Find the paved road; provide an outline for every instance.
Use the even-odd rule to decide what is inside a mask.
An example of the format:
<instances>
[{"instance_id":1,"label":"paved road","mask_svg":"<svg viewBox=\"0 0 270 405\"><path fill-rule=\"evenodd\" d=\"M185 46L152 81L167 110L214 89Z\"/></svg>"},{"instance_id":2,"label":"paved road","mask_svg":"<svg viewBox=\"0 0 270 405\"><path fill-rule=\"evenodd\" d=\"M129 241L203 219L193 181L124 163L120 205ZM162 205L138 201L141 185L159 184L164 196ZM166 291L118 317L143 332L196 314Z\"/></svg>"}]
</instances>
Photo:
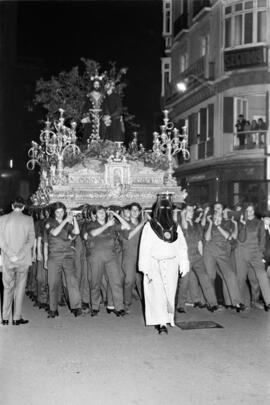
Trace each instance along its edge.
<instances>
[{"instance_id":1,"label":"paved road","mask_svg":"<svg viewBox=\"0 0 270 405\"><path fill-rule=\"evenodd\" d=\"M46 313L34 308L26 297L24 317L30 319L30 324L23 326L0 326L0 405L7 405L142 405L202 405L206 404L231 405L258 405L270 403L270 314L258 309L240 314L229 311L222 311L212 314L205 310L189 308L187 314L179 316L179 320L212 320L222 324L225 329L211 329L183 331L177 327L169 329L169 334L159 336L152 327L145 327L139 303L135 302L134 313L119 319L112 314L108 315L103 308L97 318L86 317L74 318L66 308L61 308L59 318L52 320L46 318Z\"/></svg>"}]
</instances>

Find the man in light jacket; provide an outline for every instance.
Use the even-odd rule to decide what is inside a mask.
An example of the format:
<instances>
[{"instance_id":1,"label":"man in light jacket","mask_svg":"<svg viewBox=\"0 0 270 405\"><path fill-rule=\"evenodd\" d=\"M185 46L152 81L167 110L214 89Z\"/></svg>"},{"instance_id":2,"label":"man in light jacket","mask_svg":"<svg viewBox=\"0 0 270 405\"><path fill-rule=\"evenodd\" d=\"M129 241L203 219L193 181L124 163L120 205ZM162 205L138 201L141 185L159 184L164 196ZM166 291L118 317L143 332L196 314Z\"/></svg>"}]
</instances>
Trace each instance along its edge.
<instances>
[{"instance_id":1,"label":"man in light jacket","mask_svg":"<svg viewBox=\"0 0 270 405\"><path fill-rule=\"evenodd\" d=\"M24 200L20 197L17 197L12 204L12 212L0 217L0 247L2 252L3 264L3 277L4 293L2 321L2 325L8 325L11 316L13 300L14 302L13 325L21 325L29 322L22 318L22 307L28 271L28 269L32 262L32 257L31 250L34 244L35 236L34 224L32 217L22 214L25 206Z\"/></svg>"}]
</instances>

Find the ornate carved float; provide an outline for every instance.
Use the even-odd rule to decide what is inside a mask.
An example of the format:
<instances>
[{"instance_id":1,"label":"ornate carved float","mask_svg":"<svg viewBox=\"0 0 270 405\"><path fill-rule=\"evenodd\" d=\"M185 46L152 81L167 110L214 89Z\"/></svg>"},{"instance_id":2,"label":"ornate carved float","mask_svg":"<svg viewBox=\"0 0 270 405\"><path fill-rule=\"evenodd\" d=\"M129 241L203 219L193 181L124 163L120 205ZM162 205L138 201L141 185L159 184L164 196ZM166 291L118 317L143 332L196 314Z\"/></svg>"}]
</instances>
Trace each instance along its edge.
<instances>
[{"instance_id":1,"label":"ornate carved float","mask_svg":"<svg viewBox=\"0 0 270 405\"><path fill-rule=\"evenodd\" d=\"M179 135L178 130L174 129L168 119L167 112L165 113L164 124L161 128L161 134L154 133L153 151L147 152L149 157L165 158L167 162L167 170L158 169L154 167L150 167L141 159L135 157L126 151L121 142L115 143L115 152L105 159L100 155L89 157L85 156L71 167L65 164L65 153L76 155L81 153L75 143L75 127L73 123L70 129L64 125L63 110L60 110L60 120L52 125L47 120L45 130L41 131L41 146L34 142L29 152L30 159L28 163L28 169L33 168L37 162L41 167L39 188L32 198L33 205L44 205L59 201L63 202L69 209L85 204L95 205L100 204L105 206L114 205L123 206L137 201L144 207L151 207L156 200L157 194L167 192L173 195L174 202L182 202L188 194L178 186L173 175L173 155L181 151L188 154L186 147L187 135ZM144 149L137 154L141 157L145 155ZM99 148L99 154L103 144L95 143Z\"/></svg>"}]
</instances>

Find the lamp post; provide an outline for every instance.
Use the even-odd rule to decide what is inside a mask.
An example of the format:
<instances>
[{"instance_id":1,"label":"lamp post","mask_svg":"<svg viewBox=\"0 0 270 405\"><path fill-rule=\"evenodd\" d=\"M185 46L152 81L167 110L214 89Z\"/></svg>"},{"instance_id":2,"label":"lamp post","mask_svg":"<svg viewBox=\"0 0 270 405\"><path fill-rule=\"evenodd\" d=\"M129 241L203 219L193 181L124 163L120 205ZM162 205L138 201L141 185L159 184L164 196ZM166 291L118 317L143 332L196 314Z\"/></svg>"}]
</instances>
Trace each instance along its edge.
<instances>
[{"instance_id":1,"label":"lamp post","mask_svg":"<svg viewBox=\"0 0 270 405\"><path fill-rule=\"evenodd\" d=\"M169 167L167 172L168 174L167 184L172 186L175 182L173 178L173 156L181 152L185 161L190 158L190 154L187 148L188 144L188 136L185 125L182 129L183 133L181 135L177 128L175 128L174 124L170 121L168 116L169 112L167 109L163 111L164 116L163 120L164 124L160 128L162 133L154 132L153 135L153 153L157 155L157 156L166 155L168 162Z\"/></svg>"},{"instance_id":2,"label":"lamp post","mask_svg":"<svg viewBox=\"0 0 270 405\"><path fill-rule=\"evenodd\" d=\"M177 81L176 87L179 92L183 93L187 91L189 86L189 82L191 78L192 79L196 81L202 85L208 87L214 95L215 93L216 95L216 90L214 84L210 81L206 79L198 77L198 76L191 74L188 77L178 82Z\"/></svg>"}]
</instances>

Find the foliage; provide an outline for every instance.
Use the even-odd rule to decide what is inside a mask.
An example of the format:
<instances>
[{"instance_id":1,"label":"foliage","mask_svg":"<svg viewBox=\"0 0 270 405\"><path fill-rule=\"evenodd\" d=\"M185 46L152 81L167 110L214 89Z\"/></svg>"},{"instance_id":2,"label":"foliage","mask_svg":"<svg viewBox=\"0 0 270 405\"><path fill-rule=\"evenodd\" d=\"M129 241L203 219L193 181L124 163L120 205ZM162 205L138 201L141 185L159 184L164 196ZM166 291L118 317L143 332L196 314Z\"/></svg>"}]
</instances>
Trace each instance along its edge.
<instances>
[{"instance_id":1,"label":"foliage","mask_svg":"<svg viewBox=\"0 0 270 405\"><path fill-rule=\"evenodd\" d=\"M65 165L71 167L81 162L83 164L86 159L92 158L96 158L100 160L105 163L111 155L115 155L116 147L114 143L109 140L105 140L103 141L98 141L92 142L86 150L82 151L80 155L74 155L70 154L64 161ZM124 150L124 155L128 161L139 161L143 162L146 166L151 167L155 170L168 170L168 157L164 154L157 155L151 150L146 152L144 149L140 149L132 154Z\"/></svg>"},{"instance_id":2,"label":"foliage","mask_svg":"<svg viewBox=\"0 0 270 405\"><path fill-rule=\"evenodd\" d=\"M52 120L59 118L59 107L65 110L64 116L66 120L74 120L78 122L82 117L82 112L86 97L92 88L92 81L95 76L102 77L102 83L103 87L107 82L112 81L115 83L117 92L122 96L126 84L122 78L127 72L127 68L122 68L117 72L116 62L109 62L109 69L99 73L101 67L99 63L93 60L81 58L82 65L81 69L77 66L72 68L69 72L64 71L60 72L57 76L53 76L48 80L41 79L37 81L36 88L36 94L34 100L34 105L41 105L47 112L48 117ZM134 116L129 113L125 106L123 114L125 122L134 128L138 126L134 122Z\"/></svg>"}]
</instances>

